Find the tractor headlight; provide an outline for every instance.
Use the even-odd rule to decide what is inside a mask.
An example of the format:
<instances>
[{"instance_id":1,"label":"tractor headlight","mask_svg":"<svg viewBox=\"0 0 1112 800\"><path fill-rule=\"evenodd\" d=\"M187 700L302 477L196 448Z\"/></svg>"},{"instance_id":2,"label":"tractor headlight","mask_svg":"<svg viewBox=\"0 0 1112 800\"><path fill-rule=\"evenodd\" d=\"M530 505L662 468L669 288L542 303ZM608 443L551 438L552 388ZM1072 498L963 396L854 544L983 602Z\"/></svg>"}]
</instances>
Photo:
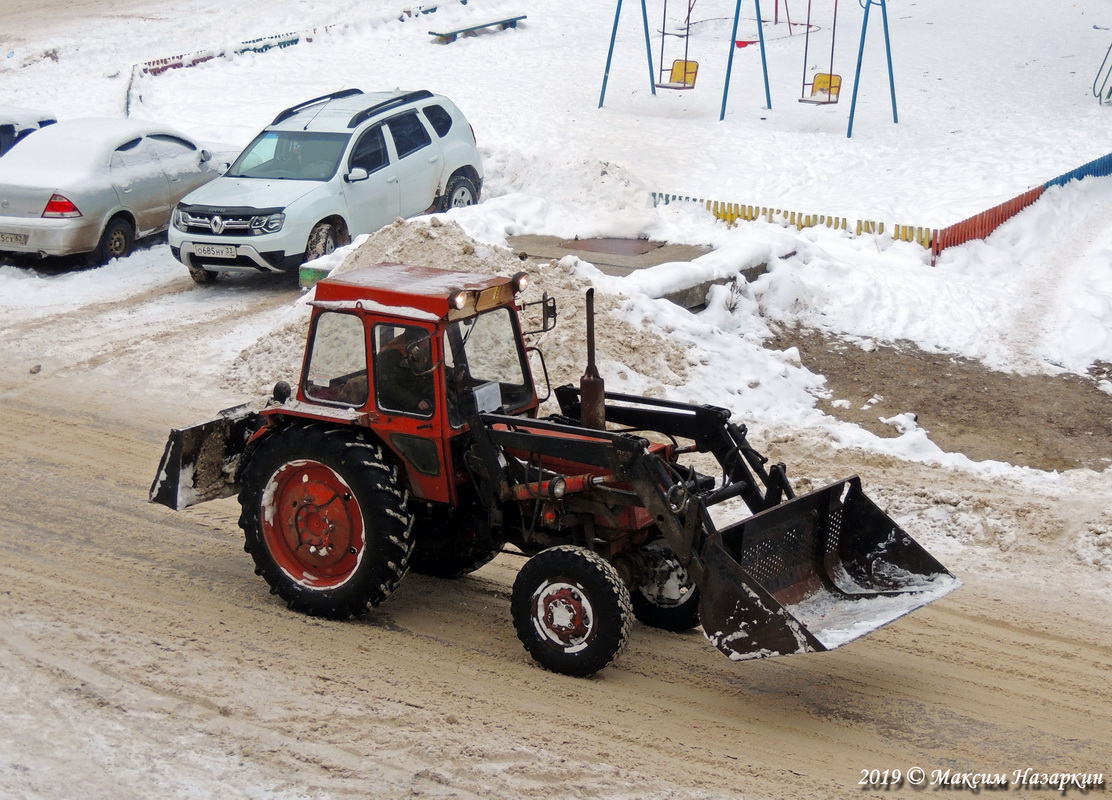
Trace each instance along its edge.
<instances>
[{"instance_id":1,"label":"tractor headlight","mask_svg":"<svg viewBox=\"0 0 1112 800\"><path fill-rule=\"evenodd\" d=\"M550 481L548 495L554 499L561 499L566 493L566 482L563 477L556 477Z\"/></svg>"},{"instance_id":2,"label":"tractor headlight","mask_svg":"<svg viewBox=\"0 0 1112 800\"><path fill-rule=\"evenodd\" d=\"M448 303L451 308L457 310L461 310L465 308L470 293L464 290L451 290L448 296Z\"/></svg>"}]
</instances>

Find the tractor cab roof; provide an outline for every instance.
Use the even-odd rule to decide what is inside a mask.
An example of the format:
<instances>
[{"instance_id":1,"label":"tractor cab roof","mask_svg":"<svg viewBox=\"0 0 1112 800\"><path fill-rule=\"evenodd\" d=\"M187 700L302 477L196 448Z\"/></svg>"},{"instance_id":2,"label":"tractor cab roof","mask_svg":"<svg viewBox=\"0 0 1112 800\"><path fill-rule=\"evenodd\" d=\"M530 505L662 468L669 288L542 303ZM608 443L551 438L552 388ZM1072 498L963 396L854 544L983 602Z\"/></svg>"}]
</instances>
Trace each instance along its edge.
<instances>
[{"instance_id":1,"label":"tractor cab roof","mask_svg":"<svg viewBox=\"0 0 1112 800\"><path fill-rule=\"evenodd\" d=\"M346 307L416 319L437 320L467 316L498 306L511 305L514 297L524 286L524 272L512 278L395 263L379 263L320 280L315 285L314 305L325 307Z\"/></svg>"}]
</instances>

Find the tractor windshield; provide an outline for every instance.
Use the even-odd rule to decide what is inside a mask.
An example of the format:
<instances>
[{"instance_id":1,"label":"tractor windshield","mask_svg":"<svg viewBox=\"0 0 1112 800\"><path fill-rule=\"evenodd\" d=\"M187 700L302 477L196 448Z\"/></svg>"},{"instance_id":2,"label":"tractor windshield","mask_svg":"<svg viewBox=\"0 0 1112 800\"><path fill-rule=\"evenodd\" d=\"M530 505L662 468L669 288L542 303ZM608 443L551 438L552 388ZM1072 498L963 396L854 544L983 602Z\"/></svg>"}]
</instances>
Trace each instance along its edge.
<instances>
[{"instance_id":1,"label":"tractor windshield","mask_svg":"<svg viewBox=\"0 0 1112 800\"><path fill-rule=\"evenodd\" d=\"M452 323L445 332L445 362L449 400L449 417L452 425L459 428L473 412L512 413L528 405L533 398L533 391L513 315L508 308L499 308L487 313Z\"/></svg>"}]
</instances>

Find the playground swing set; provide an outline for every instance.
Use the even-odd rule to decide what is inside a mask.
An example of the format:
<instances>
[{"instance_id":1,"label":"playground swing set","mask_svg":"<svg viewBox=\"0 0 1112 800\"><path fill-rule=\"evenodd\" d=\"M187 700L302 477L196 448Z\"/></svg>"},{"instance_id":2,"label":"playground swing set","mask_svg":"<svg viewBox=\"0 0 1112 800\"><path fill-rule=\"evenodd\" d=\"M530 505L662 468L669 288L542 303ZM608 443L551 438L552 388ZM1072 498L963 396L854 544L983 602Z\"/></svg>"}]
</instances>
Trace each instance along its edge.
<instances>
[{"instance_id":1,"label":"playground swing set","mask_svg":"<svg viewBox=\"0 0 1112 800\"><path fill-rule=\"evenodd\" d=\"M668 17L668 0L664 0L661 30L660 65L660 80L654 84L656 88L683 90L694 88L698 70L698 63L689 59L690 34L692 21L691 17L697 0L687 0L687 10L682 32L678 34L671 34L667 31L666 24ZM674 60L670 68L666 68L665 47L669 36L677 36L683 39L683 58Z\"/></svg>"},{"instance_id":2,"label":"playground swing set","mask_svg":"<svg viewBox=\"0 0 1112 800\"><path fill-rule=\"evenodd\" d=\"M808 82L808 70L811 34L812 30L812 7L813 3L809 0L805 33L803 78L802 83L802 95L798 102L819 105L836 104L839 99L842 81L841 76L834 73L834 64L838 9L838 0L834 0L830 36L831 41L829 71L825 73L816 73Z\"/></svg>"},{"instance_id":3,"label":"playground swing set","mask_svg":"<svg viewBox=\"0 0 1112 800\"><path fill-rule=\"evenodd\" d=\"M1112 79L1112 45L1110 45L1099 68L1093 84L1093 94L1098 100L1099 104L1112 103L1112 85L1109 84Z\"/></svg>"},{"instance_id":4,"label":"playground swing set","mask_svg":"<svg viewBox=\"0 0 1112 800\"><path fill-rule=\"evenodd\" d=\"M695 88L700 66L691 56L692 15L698 0L682 0L686 5L686 14L679 34L667 31L669 0L663 0L659 73L654 66L647 4L647 0L640 0L641 14L651 93L655 96L657 89L674 90L689 90ZM800 102L813 105L831 105L837 103L841 95L842 77L834 72L838 9L838 0L832 0L832 14L830 28L830 55L828 71L808 75L812 31L819 31L818 25L812 22L812 10L815 0L807 0L807 20L805 28L804 69ZM853 125L870 11L874 5L880 6L894 124L898 122L886 0L857 0L864 11L846 138L852 137ZM719 120L725 116L735 50L759 42L767 109L772 107L764 32L764 24L759 0L754 1L757 22L757 42L738 40L737 36L743 0L736 0ZM598 107L603 107L620 22L623 0L616 0L614 23L605 68ZM682 43L682 58L674 58L669 66L665 57L669 39L679 39ZM780 0L776 0L776 19L778 23ZM789 34L793 24L788 15ZM783 1L787 13L787 0Z\"/></svg>"}]
</instances>

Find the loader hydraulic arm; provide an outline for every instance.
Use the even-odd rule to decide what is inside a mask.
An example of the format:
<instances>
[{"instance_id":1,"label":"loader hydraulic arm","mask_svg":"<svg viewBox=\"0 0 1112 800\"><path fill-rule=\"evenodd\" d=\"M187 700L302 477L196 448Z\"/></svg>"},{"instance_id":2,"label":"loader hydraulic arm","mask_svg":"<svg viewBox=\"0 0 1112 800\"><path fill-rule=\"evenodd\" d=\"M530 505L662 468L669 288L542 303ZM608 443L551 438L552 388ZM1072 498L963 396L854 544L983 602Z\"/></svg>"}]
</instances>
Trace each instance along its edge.
<instances>
[{"instance_id":1,"label":"loader hydraulic arm","mask_svg":"<svg viewBox=\"0 0 1112 800\"><path fill-rule=\"evenodd\" d=\"M475 444L473 451L477 457L472 459L470 465L478 474L481 491L488 500L499 502L510 498L512 487L529 479L513 460L506 457L506 450L528 453L539 458L571 462L621 477L649 444L645 439L625 433L616 433L545 421L498 414L483 414L472 417L470 427Z\"/></svg>"},{"instance_id":2,"label":"loader hydraulic arm","mask_svg":"<svg viewBox=\"0 0 1112 800\"><path fill-rule=\"evenodd\" d=\"M708 405L698 405L640 396L605 392L605 417L611 424L625 426L625 432L652 431L674 438L690 440L695 452L710 452L723 469L723 486L702 499L708 507L740 495L752 513L757 513L795 496L786 476L784 464L774 464L766 469L767 460L748 443L745 426L729 423L730 412L724 408ZM576 418L580 412L580 391L575 387L566 385L554 389L562 414ZM759 486L753 475L761 481Z\"/></svg>"}]
</instances>

